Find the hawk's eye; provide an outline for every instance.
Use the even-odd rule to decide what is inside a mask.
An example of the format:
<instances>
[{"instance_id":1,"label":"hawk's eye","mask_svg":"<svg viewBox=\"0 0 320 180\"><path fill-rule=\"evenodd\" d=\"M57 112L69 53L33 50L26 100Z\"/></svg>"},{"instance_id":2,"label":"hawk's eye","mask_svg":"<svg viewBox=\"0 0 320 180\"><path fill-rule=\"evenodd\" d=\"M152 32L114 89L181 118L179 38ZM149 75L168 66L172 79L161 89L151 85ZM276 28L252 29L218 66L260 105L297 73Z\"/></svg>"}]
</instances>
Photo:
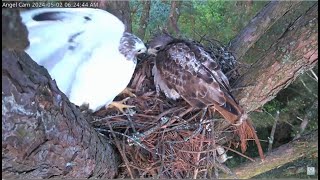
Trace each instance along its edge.
<instances>
[{"instance_id":1,"label":"hawk's eye","mask_svg":"<svg viewBox=\"0 0 320 180\"><path fill-rule=\"evenodd\" d=\"M159 50L160 50L160 47L157 47L154 49Z\"/></svg>"},{"instance_id":2,"label":"hawk's eye","mask_svg":"<svg viewBox=\"0 0 320 180\"><path fill-rule=\"evenodd\" d=\"M136 52L140 53L141 51L141 49L140 49Z\"/></svg>"}]
</instances>

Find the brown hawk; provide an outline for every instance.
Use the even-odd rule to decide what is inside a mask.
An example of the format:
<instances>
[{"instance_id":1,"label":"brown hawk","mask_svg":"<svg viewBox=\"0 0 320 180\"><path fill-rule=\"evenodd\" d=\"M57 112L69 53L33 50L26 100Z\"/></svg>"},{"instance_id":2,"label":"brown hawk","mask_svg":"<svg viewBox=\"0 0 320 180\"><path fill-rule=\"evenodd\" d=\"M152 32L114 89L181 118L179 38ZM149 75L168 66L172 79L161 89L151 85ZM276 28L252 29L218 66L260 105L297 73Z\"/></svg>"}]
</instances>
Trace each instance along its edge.
<instances>
[{"instance_id":1,"label":"brown hawk","mask_svg":"<svg viewBox=\"0 0 320 180\"><path fill-rule=\"evenodd\" d=\"M236 131L241 140L241 148L243 152L246 150L247 139L254 138L258 146L261 158L263 158L263 153L258 138L250 121L247 121L247 115L234 98L231 93L228 79L222 71L216 59L212 58L209 53L204 50L204 48L196 43L189 41L175 38L165 33L163 33L154 37L149 43L148 53L156 55L155 59L155 64L153 68L154 81L157 88L157 92L162 91L167 97L175 100L181 97L193 107L202 109L210 107L217 111L227 120L238 127Z\"/></svg>"}]
</instances>

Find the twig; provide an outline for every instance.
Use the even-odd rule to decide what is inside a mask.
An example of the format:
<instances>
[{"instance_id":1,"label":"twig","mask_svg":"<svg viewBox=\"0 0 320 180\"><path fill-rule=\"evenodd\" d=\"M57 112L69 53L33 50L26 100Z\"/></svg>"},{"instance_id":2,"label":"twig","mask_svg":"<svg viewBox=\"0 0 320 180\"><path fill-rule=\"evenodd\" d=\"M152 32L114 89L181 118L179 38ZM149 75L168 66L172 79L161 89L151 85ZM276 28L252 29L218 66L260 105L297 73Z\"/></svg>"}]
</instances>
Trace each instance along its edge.
<instances>
[{"instance_id":1,"label":"twig","mask_svg":"<svg viewBox=\"0 0 320 180\"><path fill-rule=\"evenodd\" d=\"M170 113L175 111L179 109L180 108L171 108L171 109L162 113L158 116L156 118L157 121L161 119L161 121L157 123L157 125L144 132L140 133L139 132L135 132L134 137L138 138L139 143L137 144L141 144L140 141L141 141L151 134L155 132L156 131L161 128L168 123L169 125L170 121L168 122L169 119L168 119L164 117L163 116ZM133 141L136 142L138 141L136 139L132 138L130 138L130 140L134 139Z\"/></svg>"},{"instance_id":2,"label":"twig","mask_svg":"<svg viewBox=\"0 0 320 180\"><path fill-rule=\"evenodd\" d=\"M267 111L268 110L263 109L263 112L267 113L267 114L275 120L275 118L272 114ZM292 127L293 127L295 126L286 120L281 120L286 123Z\"/></svg>"},{"instance_id":3,"label":"twig","mask_svg":"<svg viewBox=\"0 0 320 180\"><path fill-rule=\"evenodd\" d=\"M312 92L312 91L305 83L302 78L299 78L304 87L308 90L309 94L310 93L317 98L318 98L318 96Z\"/></svg>"},{"instance_id":4,"label":"twig","mask_svg":"<svg viewBox=\"0 0 320 180\"><path fill-rule=\"evenodd\" d=\"M255 162L255 160L241 153L226 146L222 146L222 147L235 153L243 157L248 159L249 160L253 162Z\"/></svg>"},{"instance_id":5,"label":"twig","mask_svg":"<svg viewBox=\"0 0 320 180\"><path fill-rule=\"evenodd\" d=\"M159 171L157 177L157 179L161 179L160 178L163 173L163 170L165 165L164 158L163 157L165 156L160 156L160 160L161 164L160 163ZM164 144L161 144L162 148L163 150L164 148Z\"/></svg>"},{"instance_id":6,"label":"twig","mask_svg":"<svg viewBox=\"0 0 320 180\"><path fill-rule=\"evenodd\" d=\"M318 82L318 77L314 72L312 69L310 70L316 81Z\"/></svg>"},{"instance_id":7,"label":"twig","mask_svg":"<svg viewBox=\"0 0 320 180\"><path fill-rule=\"evenodd\" d=\"M126 116L128 120L129 124L135 134L137 132L133 122L130 115L126 115Z\"/></svg>"},{"instance_id":8,"label":"twig","mask_svg":"<svg viewBox=\"0 0 320 180\"><path fill-rule=\"evenodd\" d=\"M270 135L271 136L267 139L269 139L268 152L269 154L272 150L272 147L274 139L274 136L278 120L279 120L279 116L280 112L278 111L277 110L275 119Z\"/></svg>"},{"instance_id":9,"label":"twig","mask_svg":"<svg viewBox=\"0 0 320 180\"><path fill-rule=\"evenodd\" d=\"M217 163L213 163L213 166L221 170L226 174L227 174L233 178L236 179L238 178L236 176L226 165Z\"/></svg>"},{"instance_id":10,"label":"twig","mask_svg":"<svg viewBox=\"0 0 320 180\"><path fill-rule=\"evenodd\" d=\"M90 122L92 123L99 122L104 120L108 120L114 118L125 116L130 114L127 114L123 113L123 114L111 116L107 116L102 118L97 118Z\"/></svg>"},{"instance_id":11,"label":"twig","mask_svg":"<svg viewBox=\"0 0 320 180\"><path fill-rule=\"evenodd\" d=\"M113 133L114 135L117 134L125 137L128 138L129 143L133 142L135 144L141 147L151 153L161 156L163 154L160 154L156 152L153 151L144 145L139 141L137 140L138 138L133 136L133 137L130 136L122 133L109 130L98 128L94 128L98 131ZM171 155L166 156L168 157Z\"/></svg>"},{"instance_id":12,"label":"twig","mask_svg":"<svg viewBox=\"0 0 320 180\"><path fill-rule=\"evenodd\" d=\"M213 160L213 164L216 164L217 153L216 148L216 134L217 132L215 130L215 121L211 121L210 123L211 127L211 137L212 141L209 142L209 148L212 143L212 147L214 148L213 154L214 156ZM219 177L219 172L217 168L214 168L214 174L216 179L220 178ZM209 153L208 154L209 156Z\"/></svg>"},{"instance_id":13,"label":"twig","mask_svg":"<svg viewBox=\"0 0 320 180\"><path fill-rule=\"evenodd\" d=\"M129 162L126 156L122 150L120 145L118 141L117 142L117 138L109 122L107 122L108 125L110 129L110 131L115 141L115 144L118 149L123 160L127 168L129 174L132 180L133 178L134 180L133 174L132 174Z\"/></svg>"},{"instance_id":14,"label":"twig","mask_svg":"<svg viewBox=\"0 0 320 180\"><path fill-rule=\"evenodd\" d=\"M199 149L202 149L203 145L203 140L205 136L206 129L203 129L200 141ZM199 165L199 161L201 156L201 153L197 153L195 160L196 158L196 163L195 161L196 166L200 166ZM195 168L193 176L193 179L197 179L198 174L199 170L199 168L197 168L199 167ZM205 110L204 114L205 114L207 110Z\"/></svg>"},{"instance_id":15,"label":"twig","mask_svg":"<svg viewBox=\"0 0 320 180\"><path fill-rule=\"evenodd\" d=\"M300 125L300 129L299 133L295 136L293 140L295 140L301 137L302 134L307 126L309 121L307 113L304 117L304 119L302 119L300 118L302 121ZM298 118L299 120L299 117L297 117Z\"/></svg>"}]
</instances>

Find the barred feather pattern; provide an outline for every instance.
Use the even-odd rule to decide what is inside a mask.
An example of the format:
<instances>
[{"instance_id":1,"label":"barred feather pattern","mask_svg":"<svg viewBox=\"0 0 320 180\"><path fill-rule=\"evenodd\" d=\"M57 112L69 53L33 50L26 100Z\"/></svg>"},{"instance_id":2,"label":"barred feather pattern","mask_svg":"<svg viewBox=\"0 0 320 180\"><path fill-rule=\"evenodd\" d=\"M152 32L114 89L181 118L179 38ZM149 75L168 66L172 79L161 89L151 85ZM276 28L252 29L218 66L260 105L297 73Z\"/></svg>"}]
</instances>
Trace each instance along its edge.
<instances>
[{"instance_id":1,"label":"barred feather pattern","mask_svg":"<svg viewBox=\"0 0 320 180\"><path fill-rule=\"evenodd\" d=\"M252 138L255 139L261 158L264 158L259 140L251 123L251 121L247 120L247 115L233 97L230 91L230 87L228 79L222 71L221 66L224 66L226 71L230 67L229 65L233 63L235 59L231 58L231 62L222 61L219 63L219 57L223 59L223 55L221 53L225 55L226 59L230 54L226 53L222 53L224 49L220 49L220 54L216 55L211 54L215 52L208 52L202 45L189 41L171 38L164 34L164 38L160 37L155 38L150 43L148 51L151 47L153 53L158 49L156 57L155 65L153 70L155 83L158 88L165 93L168 98L175 99L181 97L191 105L196 108L212 108L217 111L227 120L233 124L239 124L236 127L236 132L239 136L241 141L241 148L243 152L246 150L247 140Z\"/></svg>"},{"instance_id":2,"label":"barred feather pattern","mask_svg":"<svg viewBox=\"0 0 320 180\"><path fill-rule=\"evenodd\" d=\"M216 60L220 67L222 72L223 72L228 79L231 85L240 75L238 71L237 72L238 64L237 60L229 49L220 42L216 40L210 40L208 44L210 44L208 46L204 46L198 42L193 41L196 45L201 47L210 55L212 59L216 59Z\"/></svg>"}]
</instances>

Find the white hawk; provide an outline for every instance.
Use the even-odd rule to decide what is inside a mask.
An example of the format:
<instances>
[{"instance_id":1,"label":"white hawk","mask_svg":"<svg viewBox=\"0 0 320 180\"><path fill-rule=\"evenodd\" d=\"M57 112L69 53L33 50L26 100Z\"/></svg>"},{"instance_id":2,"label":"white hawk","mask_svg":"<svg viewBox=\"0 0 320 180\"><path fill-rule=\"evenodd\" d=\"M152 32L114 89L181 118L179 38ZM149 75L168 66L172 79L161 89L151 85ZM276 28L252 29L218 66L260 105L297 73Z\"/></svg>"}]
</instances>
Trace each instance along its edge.
<instances>
[{"instance_id":1,"label":"white hawk","mask_svg":"<svg viewBox=\"0 0 320 180\"><path fill-rule=\"evenodd\" d=\"M70 101L78 105L89 104L89 108L95 111L100 109L102 106L110 104L116 96L126 88L133 74L136 64L136 56L146 51L145 45L139 38L132 34L125 32L125 25L115 16L103 10L86 8L42 8L21 12L22 21L27 27L29 33L28 37L30 42L30 46L26 50L33 60L47 69L49 73L56 82L60 90L67 95ZM125 108L120 104L119 109Z\"/></svg>"}]
</instances>

